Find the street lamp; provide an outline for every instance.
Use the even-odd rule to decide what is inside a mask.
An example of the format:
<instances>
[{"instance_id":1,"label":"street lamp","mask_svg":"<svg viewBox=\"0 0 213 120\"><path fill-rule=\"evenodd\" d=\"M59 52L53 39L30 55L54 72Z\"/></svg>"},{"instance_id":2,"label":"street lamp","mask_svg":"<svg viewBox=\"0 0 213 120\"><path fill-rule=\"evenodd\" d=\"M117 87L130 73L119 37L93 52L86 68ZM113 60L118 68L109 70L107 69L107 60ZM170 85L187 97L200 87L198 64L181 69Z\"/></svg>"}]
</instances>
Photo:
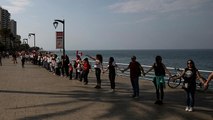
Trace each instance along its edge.
<instances>
[{"instance_id":1,"label":"street lamp","mask_svg":"<svg viewBox=\"0 0 213 120\"><path fill-rule=\"evenodd\" d=\"M63 56L65 56L65 20L63 19L64 20L55 19L53 23L53 25L55 28L56 29L58 25L58 21L59 22L63 24Z\"/></svg>"},{"instance_id":2,"label":"street lamp","mask_svg":"<svg viewBox=\"0 0 213 120\"><path fill-rule=\"evenodd\" d=\"M34 37L34 49L35 47L35 33L29 33L28 38L29 36L29 40L32 34Z\"/></svg>"}]
</instances>

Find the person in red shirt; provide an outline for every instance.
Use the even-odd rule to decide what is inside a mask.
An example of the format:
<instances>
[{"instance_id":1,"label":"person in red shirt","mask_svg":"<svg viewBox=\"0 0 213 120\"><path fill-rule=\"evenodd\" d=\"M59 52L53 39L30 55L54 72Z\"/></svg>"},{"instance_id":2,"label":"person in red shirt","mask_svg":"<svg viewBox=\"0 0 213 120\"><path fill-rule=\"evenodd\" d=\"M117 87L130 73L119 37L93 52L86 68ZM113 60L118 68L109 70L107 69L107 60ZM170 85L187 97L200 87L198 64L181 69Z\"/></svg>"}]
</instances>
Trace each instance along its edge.
<instances>
[{"instance_id":1,"label":"person in red shirt","mask_svg":"<svg viewBox=\"0 0 213 120\"><path fill-rule=\"evenodd\" d=\"M133 89L133 93L132 97L135 98L139 98L139 76L141 76L141 70L144 76L145 74L143 68L140 64L140 63L136 61L136 57L134 55L131 59L131 61L128 66L128 67L121 71L122 72L126 71L126 70L130 69L130 78Z\"/></svg>"},{"instance_id":2,"label":"person in red shirt","mask_svg":"<svg viewBox=\"0 0 213 120\"><path fill-rule=\"evenodd\" d=\"M88 79L89 69L91 69L91 66L88 60L88 58L85 58L83 61L83 68L82 75L84 80L84 84L87 85L88 83Z\"/></svg>"}]
</instances>

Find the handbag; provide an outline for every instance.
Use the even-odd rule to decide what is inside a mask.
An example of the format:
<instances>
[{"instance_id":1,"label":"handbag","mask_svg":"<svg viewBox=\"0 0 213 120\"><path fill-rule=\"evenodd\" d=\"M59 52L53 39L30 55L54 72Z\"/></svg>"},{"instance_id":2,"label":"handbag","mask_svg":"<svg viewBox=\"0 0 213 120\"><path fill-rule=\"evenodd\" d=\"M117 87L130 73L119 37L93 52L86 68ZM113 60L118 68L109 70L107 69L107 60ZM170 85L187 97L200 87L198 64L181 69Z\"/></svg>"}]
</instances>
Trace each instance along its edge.
<instances>
[{"instance_id":1,"label":"handbag","mask_svg":"<svg viewBox=\"0 0 213 120\"><path fill-rule=\"evenodd\" d=\"M189 84L185 82L184 82L182 86L182 90L183 89L187 90L189 88Z\"/></svg>"}]
</instances>

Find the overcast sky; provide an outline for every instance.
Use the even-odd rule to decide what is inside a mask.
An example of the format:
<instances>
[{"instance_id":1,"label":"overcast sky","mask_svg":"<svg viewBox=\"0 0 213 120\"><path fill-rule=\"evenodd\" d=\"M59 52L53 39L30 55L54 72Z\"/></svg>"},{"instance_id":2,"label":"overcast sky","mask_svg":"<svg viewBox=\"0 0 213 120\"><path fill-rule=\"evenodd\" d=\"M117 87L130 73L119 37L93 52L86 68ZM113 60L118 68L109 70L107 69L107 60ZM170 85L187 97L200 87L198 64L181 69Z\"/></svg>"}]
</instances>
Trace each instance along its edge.
<instances>
[{"instance_id":1,"label":"overcast sky","mask_svg":"<svg viewBox=\"0 0 213 120\"><path fill-rule=\"evenodd\" d=\"M53 26L54 19L65 19L65 39L66 49L73 50L119 49L212 49L213 43L213 0L0 0L0 5L11 13L11 19L17 20L17 33L21 35L21 39L28 38L28 33L32 32L36 34L36 45L46 50L55 50L55 31L62 31L62 24L58 25L57 30ZM29 40L30 46L33 46L33 36Z\"/></svg>"}]
</instances>

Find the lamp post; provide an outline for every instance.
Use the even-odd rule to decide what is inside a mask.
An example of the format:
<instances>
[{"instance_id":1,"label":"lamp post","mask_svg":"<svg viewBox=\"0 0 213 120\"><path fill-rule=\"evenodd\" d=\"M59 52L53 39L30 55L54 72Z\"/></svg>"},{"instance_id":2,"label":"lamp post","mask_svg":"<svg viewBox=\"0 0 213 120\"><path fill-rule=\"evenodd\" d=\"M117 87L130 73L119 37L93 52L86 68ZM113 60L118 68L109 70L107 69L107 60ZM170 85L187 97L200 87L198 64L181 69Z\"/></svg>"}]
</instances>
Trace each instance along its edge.
<instances>
[{"instance_id":1,"label":"lamp post","mask_svg":"<svg viewBox=\"0 0 213 120\"><path fill-rule=\"evenodd\" d=\"M34 49L35 47L35 33L29 33L28 37L30 38L33 34L34 37Z\"/></svg>"},{"instance_id":2,"label":"lamp post","mask_svg":"<svg viewBox=\"0 0 213 120\"><path fill-rule=\"evenodd\" d=\"M65 20L63 19L64 20L55 19L53 23L53 25L55 28L56 29L58 25L58 21L59 22L63 24L63 56L65 56Z\"/></svg>"}]
</instances>

